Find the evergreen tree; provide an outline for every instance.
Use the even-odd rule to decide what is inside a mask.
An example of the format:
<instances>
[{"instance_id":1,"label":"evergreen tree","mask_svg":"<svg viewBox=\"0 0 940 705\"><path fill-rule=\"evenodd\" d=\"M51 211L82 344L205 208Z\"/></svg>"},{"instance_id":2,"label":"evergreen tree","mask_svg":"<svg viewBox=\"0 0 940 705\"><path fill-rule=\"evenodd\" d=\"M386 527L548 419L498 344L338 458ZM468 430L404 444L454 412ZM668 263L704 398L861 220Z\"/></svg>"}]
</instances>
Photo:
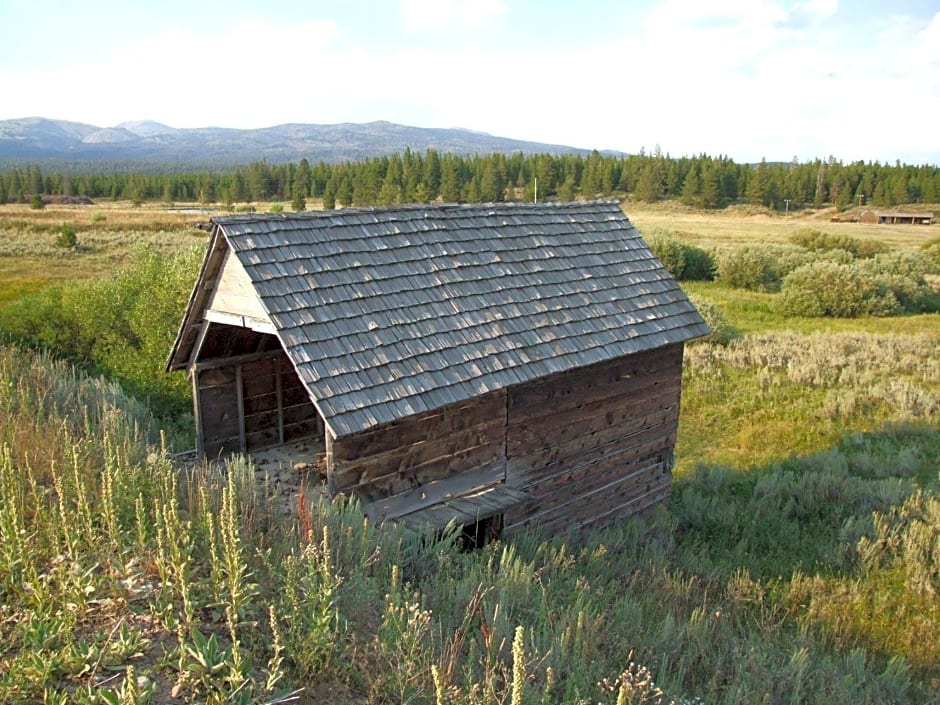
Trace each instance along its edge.
<instances>
[{"instance_id":1,"label":"evergreen tree","mask_svg":"<svg viewBox=\"0 0 940 705\"><path fill-rule=\"evenodd\" d=\"M921 181L921 202L928 204L933 204L937 203L937 184L935 178L925 173Z\"/></svg>"},{"instance_id":2,"label":"evergreen tree","mask_svg":"<svg viewBox=\"0 0 940 705\"><path fill-rule=\"evenodd\" d=\"M762 159L756 170L753 171L749 176L745 195L747 202L753 205L767 205L768 177L766 160Z\"/></svg>"},{"instance_id":3,"label":"evergreen tree","mask_svg":"<svg viewBox=\"0 0 940 705\"><path fill-rule=\"evenodd\" d=\"M454 203L460 201L461 189L461 184L458 169L458 164L455 157L445 157L441 163L441 177L439 194L444 202Z\"/></svg>"},{"instance_id":4,"label":"evergreen tree","mask_svg":"<svg viewBox=\"0 0 940 705\"><path fill-rule=\"evenodd\" d=\"M892 183L891 194L893 202L898 205L907 203L911 201L907 185L907 179L903 172L901 172L895 176Z\"/></svg>"},{"instance_id":5,"label":"evergreen tree","mask_svg":"<svg viewBox=\"0 0 940 705\"><path fill-rule=\"evenodd\" d=\"M291 207L293 211L302 211L306 210L306 202L307 186L309 178L309 166L306 168L299 168L295 171L291 191L292 198L291 203ZM307 160L302 160L302 166Z\"/></svg>"},{"instance_id":6,"label":"evergreen tree","mask_svg":"<svg viewBox=\"0 0 940 705\"><path fill-rule=\"evenodd\" d=\"M693 166L689 170L683 182L681 193L681 200L685 205L692 206L697 203L699 194L701 193L701 186L697 167Z\"/></svg>"},{"instance_id":7,"label":"evergreen tree","mask_svg":"<svg viewBox=\"0 0 940 705\"><path fill-rule=\"evenodd\" d=\"M352 179L349 173L345 173L340 181L336 191L336 198L339 203L345 207L349 207L353 205L353 188Z\"/></svg>"},{"instance_id":8,"label":"evergreen tree","mask_svg":"<svg viewBox=\"0 0 940 705\"><path fill-rule=\"evenodd\" d=\"M659 191L655 169L652 160L649 160L641 173L634 195L639 200L647 202L653 202L658 199Z\"/></svg>"},{"instance_id":9,"label":"evergreen tree","mask_svg":"<svg viewBox=\"0 0 940 705\"><path fill-rule=\"evenodd\" d=\"M324 210L333 210L336 206L336 186L332 176L327 182L325 186L322 198L323 198L323 206Z\"/></svg>"},{"instance_id":10,"label":"evergreen tree","mask_svg":"<svg viewBox=\"0 0 940 705\"><path fill-rule=\"evenodd\" d=\"M708 165L703 169L701 195L701 199L702 207L709 209L715 209L720 207L721 201L717 171L714 167Z\"/></svg>"},{"instance_id":11,"label":"evergreen tree","mask_svg":"<svg viewBox=\"0 0 940 705\"><path fill-rule=\"evenodd\" d=\"M505 171L502 154L495 154L485 159L482 174L480 178L478 199L484 202L502 202L505 197Z\"/></svg>"},{"instance_id":12,"label":"evergreen tree","mask_svg":"<svg viewBox=\"0 0 940 705\"><path fill-rule=\"evenodd\" d=\"M569 175L561 185L558 190L557 194L560 200L567 202L574 201L576 197L576 186L575 181L572 175Z\"/></svg>"},{"instance_id":13,"label":"evergreen tree","mask_svg":"<svg viewBox=\"0 0 940 705\"><path fill-rule=\"evenodd\" d=\"M427 149L424 165L423 182L426 188L428 200L433 200L437 198L441 190L442 174L442 166L440 157L437 151L432 149Z\"/></svg>"}]
</instances>

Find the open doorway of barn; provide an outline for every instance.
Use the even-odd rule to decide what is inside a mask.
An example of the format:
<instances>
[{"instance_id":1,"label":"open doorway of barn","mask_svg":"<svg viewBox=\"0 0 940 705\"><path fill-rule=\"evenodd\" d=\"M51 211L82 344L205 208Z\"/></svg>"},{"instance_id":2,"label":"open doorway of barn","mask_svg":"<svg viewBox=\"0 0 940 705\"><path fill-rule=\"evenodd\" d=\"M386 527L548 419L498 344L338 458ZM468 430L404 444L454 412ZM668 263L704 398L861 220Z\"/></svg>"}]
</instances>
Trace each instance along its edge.
<instances>
[{"instance_id":1,"label":"open doorway of barn","mask_svg":"<svg viewBox=\"0 0 940 705\"><path fill-rule=\"evenodd\" d=\"M191 370L198 453L210 459L237 452L254 454L274 448L291 448L307 457L292 460L313 465L321 464L325 453L324 424L276 336L236 325L206 321Z\"/></svg>"}]
</instances>

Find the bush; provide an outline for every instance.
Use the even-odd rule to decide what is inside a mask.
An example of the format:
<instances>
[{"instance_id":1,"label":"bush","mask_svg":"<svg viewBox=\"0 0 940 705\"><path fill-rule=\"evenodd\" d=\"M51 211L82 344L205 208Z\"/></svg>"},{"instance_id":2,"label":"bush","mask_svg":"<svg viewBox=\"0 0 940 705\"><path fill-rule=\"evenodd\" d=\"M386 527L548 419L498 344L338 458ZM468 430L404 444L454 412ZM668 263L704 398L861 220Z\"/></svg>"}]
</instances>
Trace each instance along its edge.
<instances>
[{"instance_id":1,"label":"bush","mask_svg":"<svg viewBox=\"0 0 940 705\"><path fill-rule=\"evenodd\" d=\"M922 246L922 250L927 258L938 268L940 268L940 237L937 237L930 240Z\"/></svg>"},{"instance_id":2,"label":"bush","mask_svg":"<svg viewBox=\"0 0 940 705\"><path fill-rule=\"evenodd\" d=\"M69 224L66 224L62 226L60 233L55 240L55 246L62 248L73 248L77 246L77 239L74 227Z\"/></svg>"},{"instance_id":3,"label":"bush","mask_svg":"<svg viewBox=\"0 0 940 705\"><path fill-rule=\"evenodd\" d=\"M48 349L74 362L105 372L131 392L148 398L155 414L162 416L182 414L188 410L188 390L182 375L166 375L163 369L202 258L203 247L197 246L184 253L168 256L151 248L136 250L129 265L109 280L68 282L54 285L12 302L0 310L0 334L27 345Z\"/></svg>"},{"instance_id":4,"label":"bush","mask_svg":"<svg viewBox=\"0 0 940 705\"><path fill-rule=\"evenodd\" d=\"M711 334L692 342L709 342L721 345L727 345L732 341L741 337L739 332L727 319L722 309L716 304L695 295L688 295L690 299L711 329Z\"/></svg>"},{"instance_id":5,"label":"bush","mask_svg":"<svg viewBox=\"0 0 940 705\"><path fill-rule=\"evenodd\" d=\"M807 228L799 231L790 237L790 242L813 252L821 252L835 250L843 250L850 253L853 257L867 259L890 249L885 244L875 241L864 241L844 235L835 235L815 229Z\"/></svg>"},{"instance_id":6,"label":"bush","mask_svg":"<svg viewBox=\"0 0 940 705\"><path fill-rule=\"evenodd\" d=\"M714 279L715 273L715 263L710 253L699 247L683 242L677 238L667 234L651 236L648 240L650 248L656 256L675 278L680 281L710 281Z\"/></svg>"},{"instance_id":7,"label":"bush","mask_svg":"<svg viewBox=\"0 0 940 705\"><path fill-rule=\"evenodd\" d=\"M779 287L780 283L771 249L758 246L745 246L725 251L719 254L717 270L719 280L726 285L735 288L762 291L776 291Z\"/></svg>"},{"instance_id":8,"label":"bush","mask_svg":"<svg viewBox=\"0 0 940 705\"><path fill-rule=\"evenodd\" d=\"M940 266L924 253L913 251L903 251L899 250L876 255L864 263L864 268L882 295L894 298L901 309L906 312L915 313L929 310L929 301L933 291L927 281L926 276L940 273Z\"/></svg>"},{"instance_id":9,"label":"bush","mask_svg":"<svg viewBox=\"0 0 940 705\"><path fill-rule=\"evenodd\" d=\"M802 266L787 275L783 282L780 303L781 310L790 315L813 317L831 316L836 317L857 317L871 312L871 300L876 292L876 287L868 276L856 264L843 264L823 260Z\"/></svg>"}]
</instances>

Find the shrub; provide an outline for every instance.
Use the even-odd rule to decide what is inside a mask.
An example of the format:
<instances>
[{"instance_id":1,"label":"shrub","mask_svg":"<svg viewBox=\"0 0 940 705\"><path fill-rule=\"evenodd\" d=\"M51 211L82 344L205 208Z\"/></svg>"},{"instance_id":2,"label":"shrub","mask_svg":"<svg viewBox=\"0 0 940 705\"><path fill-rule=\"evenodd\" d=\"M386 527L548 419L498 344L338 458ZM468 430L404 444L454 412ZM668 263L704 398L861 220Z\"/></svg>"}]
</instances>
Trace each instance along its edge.
<instances>
[{"instance_id":1,"label":"shrub","mask_svg":"<svg viewBox=\"0 0 940 705\"><path fill-rule=\"evenodd\" d=\"M39 210L45 208L45 204L40 194L34 193L32 196L30 204L30 208L35 210Z\"/></svg>"},{"instance_id":2,"label":"shrub","mask_svg":"<svg viewBox=\"0 0 940 705\"><path fill-rule=\"evenodd\" d=\"M62 227L60 232L55 241L55 246L62 248L73 248L77 246L77 237L73 226L69 224L62 225Z\"/></svg>"},{"instance_id":3,"label":"shrub","mask_svg":"<svg viewBox=\"0 0 940 705\"><path fill-rule=\"evenodd\" d=\"M715 263L710 253L699 247L683 242L677 238L667 234L651 236L648 240L650 248L656 256L675 278L680 281L710 281L714 279L715 271Z\"/></svg>"},{"instance_id":4,"label":"shrub","mask_svg":"<svg viewBox=\"0 0 940 705\"><path fill-rule=\"evenodd\" d=\"M689 295L690 299L711 329L711 334L692 342L710 342L725 346L733 340L740 338L740 332L729 322L722 309L716 304L695 295Z\"/></svg>"},{"instance_id":5,"label":"shrub","mask_svg":"<svg viewBox=\"0 0 940 705\"><path fill-rule=\"evenodd\" d=\"M767 248L758 246L744 246L722 252L718 257L717 271L719 280L728 286L735 288L763 291L774 291L779 288L780 280L777 274L771 250Z\"/></svg>"},{"instance_id":6,"label":"shrub","mask_svg":"<svg viewBox=\"0 0 940 705\"><path fill-rule=\"evenodd\" d=\"M915 251L904 251L899 250L876 255L864 263L864 268L882 295L893 297L903 311L913 313L927 310L932 290L927 281L926 276L940 273L940 266L923 253Z\"/></svg>"},{"instance_id":7,"label":"shrub","mask_svg":"<svg viewBox=\"0 0 940 705\"><path fill-rule=\"evenodd\" d=\"M270 205L269 212L277 214L281 213L285 210L283 204L279 203L274 203Z\"/></svg>"},{"instance_id":8,"label":"shrub","mask_svg":"<svg viewBox=\"0 0 940 705\"><path fill-rule=\"evenodd\" d=\"M806 228L799 231L790 237L790 242L813 252L821 252L835 250L843 250L849 252L854 257L863 259L872 257L889 249L885 244L875 241L866 241L844 235L835 235L821 231L817 229Z\"/></svg>"},{"instance_id":9,"label":"shrub","mask_svg":"<svg viewBox=\"0 0 940 705\"><path fill-rule=\"evenodd\" d=\"M936 267L940 268L940 236L932 239L923 245L922 249L928 259L933 262Z\"/></svg>"},{"instance_id":10,"label":"shrub","mask_svg":"<svg viewBox=\"0 0 940 705\"><path fill-rule=\"evenodd\" d=\"M169 257L151 248L136 250L129 265L109 280L67 282L51 286L12 302L0 310L0 333L24 344L49 349L75 362L104 371L122 383L128 391L148 397L155 413L161 416L182 414L188 409L186 386L180 376L164 374L163 368L202 257L203 247L197 246L186 252Z\"/></svg>"},{"instance_id":11,"label":"shrub","mask_svg":"<svg viewBox=\"0 0 940 705\"><path fill-rule=\"evenodd\" d=\"M833 316L838 317L857 317L870 312L871 299L876 292L876 287L866 273L855 264L843 264L823 260L802 266L787 275L783 282L779 306L786 314L811 317Z\"/></svg>"}]
</instances>

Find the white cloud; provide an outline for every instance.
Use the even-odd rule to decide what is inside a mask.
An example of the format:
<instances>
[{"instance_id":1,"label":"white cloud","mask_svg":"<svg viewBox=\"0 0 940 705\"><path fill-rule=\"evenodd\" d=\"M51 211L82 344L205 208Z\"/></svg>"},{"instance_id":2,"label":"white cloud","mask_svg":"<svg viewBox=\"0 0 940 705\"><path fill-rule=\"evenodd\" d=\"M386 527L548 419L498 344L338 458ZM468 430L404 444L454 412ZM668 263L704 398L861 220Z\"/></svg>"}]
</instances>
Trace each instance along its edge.
<instances>
[{"instance_id":1,"label":"white cloud","mask_svg":"<svg viewBox=\"0 0 940 705\"><path fill-rule=\"evenodd\" d=\"M409 31L422 31L439 29L447 25L457 24L464 28L480 26L506 13L507 8L503 0L401 0L402 17L404 25Z\"/></svg>"},{"instance_id":2,"label":"white cloud","mask_svg":"<svg viewBox=\"0 0 940 705\"><path fill-rule=\"evenodd\" d=\"M160 35L69 67L67 72L0 73L0 83L16 100L19 115L36 114L108 125L128 119L152 118L175 126L263 127L282 122L361 122L380 119L428 127L463 127L521 139L632 151L659 145L674 156L708 152L747 161L834 156L844 159L940 161L940 145L934 123L940 110L940 12L932 18L892 17L868 18L875 30L859 38L862 25L847 26L831 0L788 5L768 0L736 1L667 0L651 10L645 22L624 24L617 38L605 42L576 40L529 51L514 45L481 52L465 46L409 41L352 47L333 21L284 26L260 22L207 33L179 31ZM416 0L401 3L402 11L419 13L413 29L491 19L506 9L500 2L472 4L456 0L425 5Z\"/></svg>"}]
</instances>

